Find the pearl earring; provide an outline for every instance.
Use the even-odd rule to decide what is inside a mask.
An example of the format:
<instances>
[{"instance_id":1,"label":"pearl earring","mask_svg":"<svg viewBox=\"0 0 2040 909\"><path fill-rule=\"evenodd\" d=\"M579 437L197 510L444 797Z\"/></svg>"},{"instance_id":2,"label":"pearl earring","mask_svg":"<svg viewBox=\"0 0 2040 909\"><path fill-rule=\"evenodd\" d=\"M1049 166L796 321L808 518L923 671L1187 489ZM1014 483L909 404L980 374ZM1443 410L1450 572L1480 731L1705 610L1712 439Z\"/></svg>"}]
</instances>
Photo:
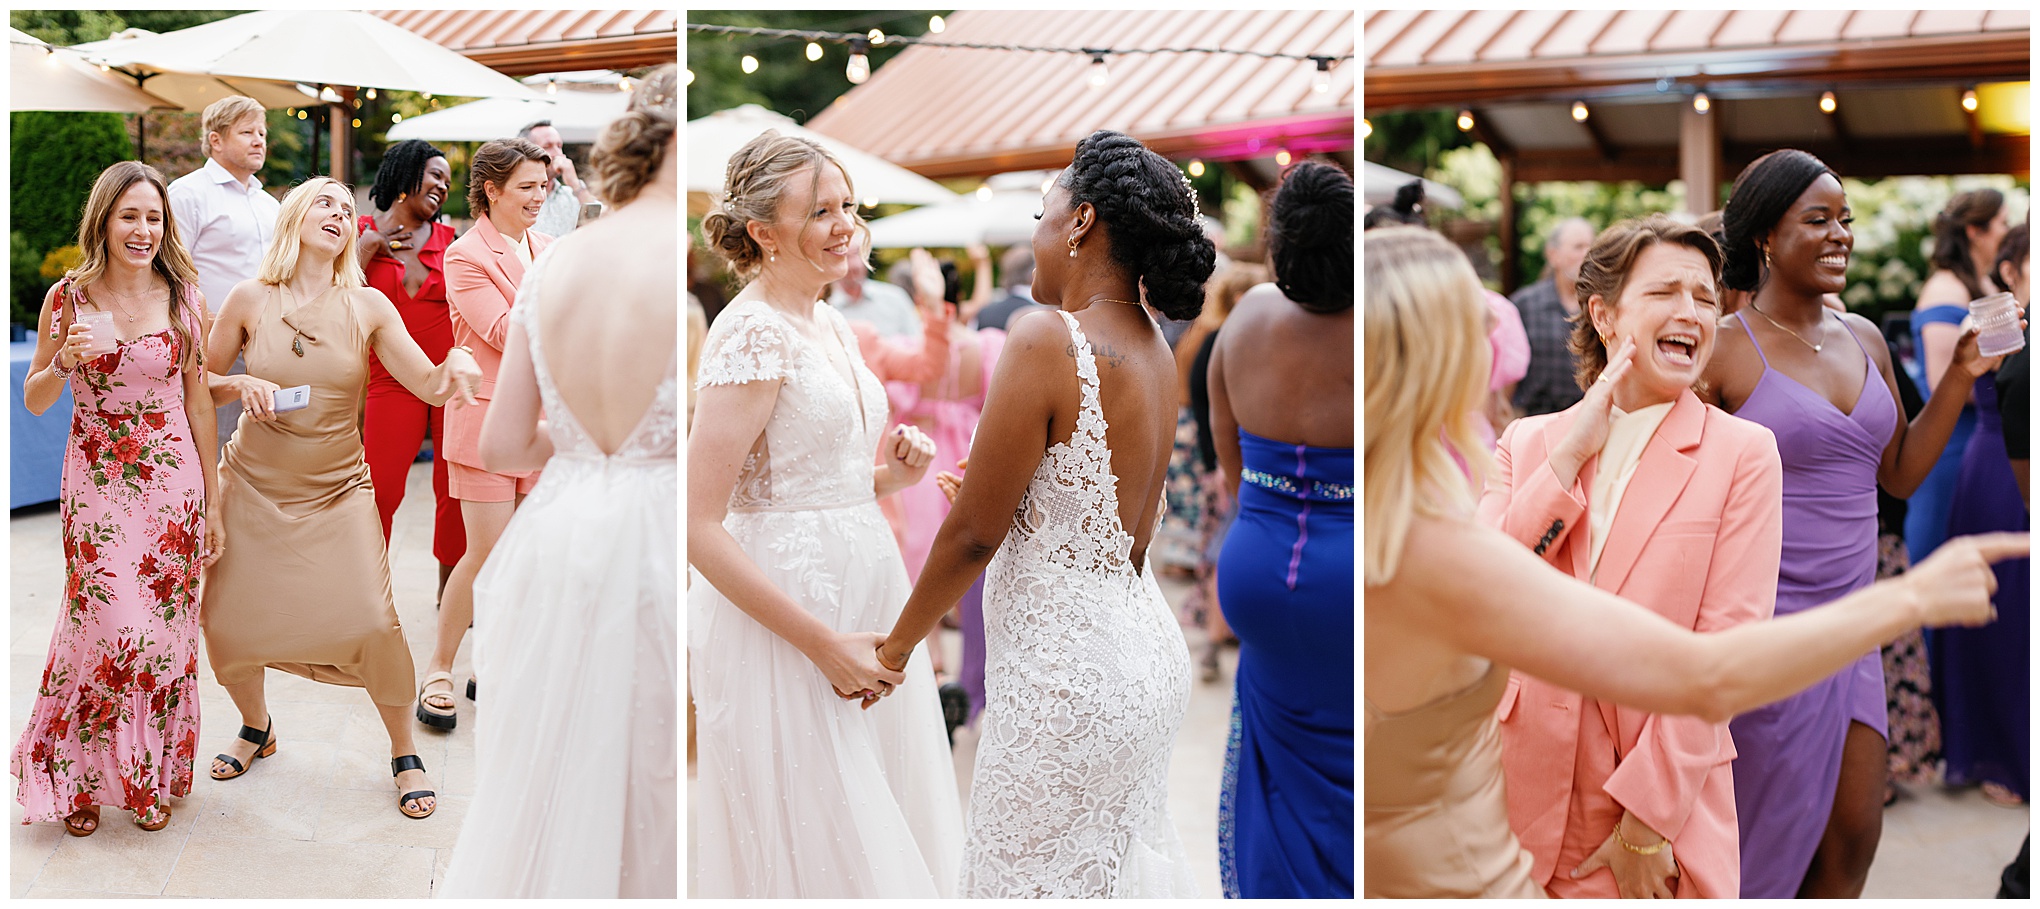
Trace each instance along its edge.
<instances>
[{"instance_id":1,"label":"pearl earring","mask_svg":"<svg viewBox=\"0 0 2040 909\"><path fill-rule=\"evenodd\" d=\"M1075 258L1078 252L1076 252L1079 242L1076 236L1072 235L1067 242L1070 257Z\"/></svg>"}]
</instances>

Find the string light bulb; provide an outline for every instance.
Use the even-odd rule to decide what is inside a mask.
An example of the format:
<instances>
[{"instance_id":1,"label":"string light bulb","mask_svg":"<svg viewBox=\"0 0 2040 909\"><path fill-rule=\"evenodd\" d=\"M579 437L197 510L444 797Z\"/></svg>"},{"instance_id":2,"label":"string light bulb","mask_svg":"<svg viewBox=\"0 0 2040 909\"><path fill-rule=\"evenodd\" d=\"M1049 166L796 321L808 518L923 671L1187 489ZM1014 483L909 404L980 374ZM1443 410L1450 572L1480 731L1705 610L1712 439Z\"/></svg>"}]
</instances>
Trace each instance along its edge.
<instances>
[{"instance_id":1,"label":"string light bulb","mask_svg":"<svg viewBox=\"0 0 2040 909\"><path fill-rule=\"evenodd\" d=\"M1314 61L1316 66L1312 87L1314 93L1324 94L1329 92L1331 85L1331 74L1332 58L1328 56L1313 56L1309 58Z\"/></svg>"},{"instance_id":2,"label":"string light bulb","mask_svg":"<svg viewBox=\"0 0 2040 909\"><path fill-rule=\"evenodd\" d=\"M357 129L362 126L362 121L358 118L352 118L351 123L352 127Z\"/></svg>"},{"instance_id":3,"label":"string light bulb","mask_svg":"<svg viewBox=\"0 0 2040 909\"><path fill-rule=\"evenodd\" d=\"M1189 175L1193 178L1199 178L1203 176L1206 169L1204 163L1199 159L1192 159L1187 167Z\"/></svg>"},{"instance_id":4,"label":"string light bulb","mask_svg":"<svg viewBox=\"0 0 2040 909\"><path fill-rule=\"evenodd\" d=\"M307 113L303 110L299 110L297 113L296 118L300 120L307 120Z\"/></svg>"},{"instance_id":5,"label":"string light bulb","mask_svg":"<svg viewBox=\"0 0 2040 909\"><path fill-rule=\"evenodd\" d=\"M1822 112L1828 114L1833 114L1837 107L1835 95L1832 90L1822 92L1819 102L1819 107Z\"/></svg>"},{"instance_id":6,"label":"string light bulb","mask_svg":"<svg viewBox=\"0 0 2040 909\"><path fill-rule=\"evenodd\" d=\"M850 55L845 71L846 79L853 84L862 84L869 78L870 72L868 57L871 45L867 39L853 38L850 41Z\"/></svg>"},{"instance_id":7,"label":"string light bulb","mask_svg":"<svg viewBox=\"0 0 2040 909\"><path fill-rule=\"evenodd\" d=\"M398 113L393 113L392 118L392 124L401 123L402 115L399 111Z\"/></svg>"},{"instance_id":8,"label":"string light bulb","mask_svg":"<svg viewBox=\"0 0 2040 909\"><path fill-rule=\"evenodd\" d=\"M886 36L880 29L874 28L868 32L867 37L872 46L884 46L886 42Z\"/></svg>"},{"instance_id":9,"label":"string light bulb","mask_svg":"<svg viewBox=\"0 0 2040 909\"><path fill-rule=\"evenodd\" d=\"M1370 119L1362 118L1361 137L1364 140L1370 137L1373 130Z\"/></svg>"},{"instance_id":10,"label":"string light bulb","mask_svg":"<svg viewBox=\"0 0 2040 909\"><path fill-rule=\"evenodd\" d=\"M683 85L691 86L695 78L691 68L686 70L685 69Z\"/></svg>"},{"instance_id":11,"label":"string light bulb","mask_svg":"<svg viewBox=\"0 0 2040 909\"><path fill-rule=\"evenodd\" d=\"M806 44L805 53L807 59L812 62L819 61L823 54L823 50L817 42L810 41Z\"/></svg>"},{"instance_id":12,"label":"string light bulb","mask_svg":"<svg viewBox=\"0 0 2040 909\"><path fill-rule=\"evenodd\" d=\"M1571 110L1571 117L1576 122L1584 122L1589 118L1590 114L1588 107L1583 100L1575 100L1572 105Z\"/></svg>"},{"instance_id":13,"label":"string light bulb","mask_svg":"<svg viewBox=\"0 0 2040 909\"><path fill-rule=\"evenodd\" d=\"M941 15L932 15L929 21L929 33L934 34L939 34L943 32L946 27L946 23L944 19Z\"/></svg>"},{"instance_id":14,"label":"string light bulb","mask_svg":"<svg viewBox=\"0 0 2040 909\"><path fill-rule=\"evenodd\" d=\"M1293 159L1291 154L1286 148L1278 149L1275 159L1279 167L1287 167Z\"/></svg>"},{"instance_id":15,"label":"string light bulb","mask_svg":"<svg viewBox=\"0 0 2040 909\"><path fill-rule=\"evenodd\" d=\"M1456 124L1458 129L1463 132L1470 131L1474 125L1474 118L1472 112L1468 109L1462 109L1459 113L1456 119Z\"/></svg>"},{"instance_id":16,"label":"string light bulb","mask_svg":"<svg viewBox=\"0 0 2040 909\"><path fill-rule=\"evenodd\" d=\"M366 97L370 100L375 100L377 97L377 90L372 87L366 88Z\"/></svg>"},{"instance_id":17,"label":"string light bulb","mask_svg":"<svg viewBox=\"0 0 2040 909\"><path fill-rule=\"evenodd\" d=\"M1692 102L1693 109L1698 113L1705 114L1711 109L1711 103L1709 97L1704 91L1695 93Z\"/></svg>"},{"instance_id":18,"label":"string light bulb","mask_svg":"<svg viewBox=\"0 0 2040 909\"><path fill-rule=\"evenodd\" d=\"M1106 55L1104 51L1086 49L1092 55L1092 62L1089 68L1088 83L1093 90L1100 90L1106 87L1110 79L1110 72L1105 59Z\"/></svg>"},{"instance_id":19,"label":"string light bulb","mask_svg":"<svg viewBox=\"0 0 2040 909\"><path fill-rule=\"evenodd\" d=\"M546 90L548 95L556 95L558 91L558 85L556 80L549 78L547 83Z\"/></svg>"},{"instance_id":20,"label":"string light bulb","mask_svg":"<svg viewBox=\"0 0 2040 909\"><path fill-rule=\"evenodd\" d=\"M742 57L740 63L742 71L746 74L751 74L756 72L759 66L759 63L755 56L746 54Z\"/></svg>"},{"instance_id":21,"label":"string light bulb","mask_svg":"<svg viewBox=\"0 0 2040 909\"><path fill-rule=\"evenodd\" d=\"M1974 89L1967 89L1963 91L1961 98L1961 106L1968 112L1975 112L1978 108L1978 104L1977 95Z\"/></svg>"},{"instance_id":22,"label":"string light bulb","mask_svg":"<svg viewBox=\"0 0 2040 909\"><path fill-rule=\"evenodd\" d=\"M975 197L981 201L989 201L993 196L993 190L987 185L980 185L974 192Z\"/></svg>"}]
</instances>

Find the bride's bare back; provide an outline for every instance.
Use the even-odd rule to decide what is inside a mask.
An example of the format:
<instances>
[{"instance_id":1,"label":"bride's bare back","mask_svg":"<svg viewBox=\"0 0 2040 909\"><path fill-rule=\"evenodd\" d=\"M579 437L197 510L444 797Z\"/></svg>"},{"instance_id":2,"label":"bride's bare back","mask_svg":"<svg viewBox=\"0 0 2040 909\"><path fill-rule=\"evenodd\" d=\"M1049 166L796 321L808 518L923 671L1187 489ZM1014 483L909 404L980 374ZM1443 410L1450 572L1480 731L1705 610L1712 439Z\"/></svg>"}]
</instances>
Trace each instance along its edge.
<instances>
[{"instance_id":1,"label":"bride's bare back","mask_svg":"<svg viewBox=\"0 0 2040 909\"><path fill-rule=\"evenodd\" d=\"M562 239L539 289L537 323L543 352L555 387L575 419L604 452L614 452L623 444L652 404L675 355L679 310L679 288L674 252L680 245L673 201L643 198L584 226Z\"/></svg>"}]
</instances>

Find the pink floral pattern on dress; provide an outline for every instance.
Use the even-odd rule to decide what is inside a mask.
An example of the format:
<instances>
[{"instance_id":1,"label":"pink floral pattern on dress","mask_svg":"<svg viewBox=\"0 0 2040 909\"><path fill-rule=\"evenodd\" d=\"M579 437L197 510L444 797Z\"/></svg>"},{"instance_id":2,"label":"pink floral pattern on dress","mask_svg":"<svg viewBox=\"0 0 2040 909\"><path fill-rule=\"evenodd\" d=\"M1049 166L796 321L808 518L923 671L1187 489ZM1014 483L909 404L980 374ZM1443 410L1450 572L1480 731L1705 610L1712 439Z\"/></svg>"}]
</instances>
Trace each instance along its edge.
<instances>
[{"instance_id":1,"label":"pink floral pattern on dress","mask_svg":"<svg viewBox=\"0 0 2040 909\"><path fill-rule=\"evenodd\" d=\"M26 822L54 822L80 808L97 805L138 811L190 792L198 726L196 611L203 535L204 480L183 404L183 387L178 365L184 348L175 330L167 329L126 343L74 371L70 384L75 404L64 466L60 504L67 577L62 608L31 717L11 758Z\"/></svg>"}]
</instances>

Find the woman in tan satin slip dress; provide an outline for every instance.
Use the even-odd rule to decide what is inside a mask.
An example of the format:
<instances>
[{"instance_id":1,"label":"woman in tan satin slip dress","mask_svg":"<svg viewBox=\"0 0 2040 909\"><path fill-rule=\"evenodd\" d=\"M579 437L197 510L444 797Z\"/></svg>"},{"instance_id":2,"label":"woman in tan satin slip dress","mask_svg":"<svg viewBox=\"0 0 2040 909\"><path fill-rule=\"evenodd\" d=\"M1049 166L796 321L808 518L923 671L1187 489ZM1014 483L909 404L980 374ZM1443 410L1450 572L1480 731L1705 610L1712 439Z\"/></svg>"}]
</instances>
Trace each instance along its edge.
<instances>
[{"instance_id":1,"label":"woman in tan satin slip dress","mask_svg":"<svg viewBox=\"0 0 2040 909\"><path fill-rule=\"evenodd\" d=\"M1364 453L1365 766L1364 897L1542 896L1530 873L1531 860L1509 828L1495 709L1502 701L1510 668L1610 703L1720 722L1817 682L1917 625L1980 624L1992 618L1990 562L2024 555L2030 547L2023 534L1986 534L1952 539L1910 572L1850 594L1824 608L1698 635L1628 601L1563 574L1534 554L1541 541L1515 538L1478 523L1473 495L1487 459L1472 430L1488 377L1487 313L1473 269L1458 248L1420 227L1366 231L1361 242L1365 266ZM1647 352L1625 339L1584 403L1609 409L1613 385L1630 368L1657 370L1678 362L1670 335ZM1698 268L1652 292L1691 294L1714 279ZM1673 850L1668 842L1622 842L1621 847L1646 856ZM1591 873L1602 860L1591 857L1581 867ZM1547 542L1569 528L1551 527Z\"/></svg>"},{"instance_id":2,"label":"woman in tan satin slip dress","mask_svg":"<svg viewBox=\"0 0 2040 909\"><path fill-rule=\"evenodd\" d=\"M407 333L392 302L364 284L353 254L355 223L351 196L344 184L319 176L288 194L258 278L235 286L218 315L207 354L229 364L245 350L249 375L281 388L310 385L310 405L280 414L266 395L254 395L220 461L220 483L230 546L206 576L201 618L213 671L242 713L242 733L212 765L215 779L232 779L277 749L263 691L264 668L273 667L317 681L366 688L390 734L402 813L418 819L436 807L412 745L409 714L415 681L413 662L393 603L385 544L358 428L371 349L403 386L434 406L472 391L480 376L471 356L457 348L436 368Z\"/></svg>"}]
</instances>

